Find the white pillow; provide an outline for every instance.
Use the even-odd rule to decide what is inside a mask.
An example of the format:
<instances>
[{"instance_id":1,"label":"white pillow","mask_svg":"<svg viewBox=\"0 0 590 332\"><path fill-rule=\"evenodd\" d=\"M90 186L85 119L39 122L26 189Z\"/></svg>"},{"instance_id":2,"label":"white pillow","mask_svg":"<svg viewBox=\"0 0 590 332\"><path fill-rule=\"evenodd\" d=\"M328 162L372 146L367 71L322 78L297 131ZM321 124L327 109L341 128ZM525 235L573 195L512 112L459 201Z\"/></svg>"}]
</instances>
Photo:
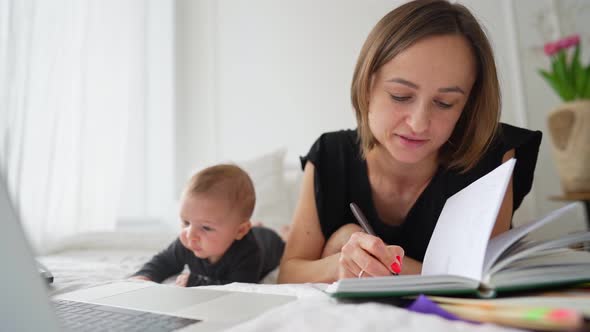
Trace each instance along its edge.
<instances>
[{"instance_id":1,"label":"white pillow","mask_svg":"<svg viewBox=\"0 0 590 332\"><path fill-rule=\"evenodd\" d=\"M289 198L290 193L285 181L284 175L285 171L284 164L286 149L283 148L250 160L236 163L241 167L249 174L254 184L256 195L256 204L252 219L253 222L261 222L266 226L278 231L280 230L281 226L289 224L291 220L291 204Z\"/></svg>"}]
</instances>

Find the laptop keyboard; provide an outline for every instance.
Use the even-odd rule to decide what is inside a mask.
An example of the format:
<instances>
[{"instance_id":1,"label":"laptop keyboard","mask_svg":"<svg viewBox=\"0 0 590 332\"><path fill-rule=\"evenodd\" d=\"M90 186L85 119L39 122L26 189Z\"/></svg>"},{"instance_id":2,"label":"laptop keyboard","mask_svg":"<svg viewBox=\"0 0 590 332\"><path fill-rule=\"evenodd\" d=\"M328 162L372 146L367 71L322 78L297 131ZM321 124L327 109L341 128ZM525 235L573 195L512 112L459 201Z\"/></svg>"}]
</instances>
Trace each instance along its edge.
<instances>
[{"instance_id":1,"label":"laptop keyboard","mask_svg":"<svg viewBox=\"0 0 590 332\"><path fill-rule=\"evenodd\" d=\"M55 310L59 319L65 328L72 331L143 331L156 332L173 331L194 323L199 322L199 320L190 319L120 308L86 303L63 300L53 301Z\"/></svg>"}]
</instances>

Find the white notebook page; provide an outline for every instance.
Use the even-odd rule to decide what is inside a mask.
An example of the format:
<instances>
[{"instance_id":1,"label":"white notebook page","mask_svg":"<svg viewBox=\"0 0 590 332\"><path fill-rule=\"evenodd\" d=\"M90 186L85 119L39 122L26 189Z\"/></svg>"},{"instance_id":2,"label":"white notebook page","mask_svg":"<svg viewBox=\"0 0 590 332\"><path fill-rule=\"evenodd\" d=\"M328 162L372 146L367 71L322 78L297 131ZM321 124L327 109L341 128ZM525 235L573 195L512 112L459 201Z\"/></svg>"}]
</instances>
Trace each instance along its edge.
<instances>
[{"instance_id":1,"label":"white notebook page","mask_svg":"<svg viewBox=\"0 0 590 332\"><path fill-rule=\"evenodd\" d=\"M449 198L446 201L428 246L423 263L422 275L456 275L481 281L483 271L482 271L487 245L508 185L516 160L512 158Z\"/></svg>"}]
</instances>

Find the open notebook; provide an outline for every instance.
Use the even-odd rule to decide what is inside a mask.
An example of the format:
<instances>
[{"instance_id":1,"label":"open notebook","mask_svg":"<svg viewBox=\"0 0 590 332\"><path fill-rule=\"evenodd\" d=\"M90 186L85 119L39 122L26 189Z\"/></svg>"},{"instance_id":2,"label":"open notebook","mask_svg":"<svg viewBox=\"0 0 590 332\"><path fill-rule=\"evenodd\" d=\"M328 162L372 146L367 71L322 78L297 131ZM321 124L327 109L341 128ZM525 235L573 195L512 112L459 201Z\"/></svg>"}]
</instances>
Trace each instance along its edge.
<instances>
[{"instance_id":1,"label":"open notebook","mask_svg":"<svg viewBox=\"0 0 590 332\"><path fill-rule=\"evenodd\" d=\"M569 248L590 241L590 232L577 233L539 242L527 241L524 236L534 230L556 219L561 215L574 208L576 204L571 204L555 211L544 217L531 223L515 228L489 241L489 239L503 200L516 160L512 158L451 197L446 201L428 246L423 263L422 275L343 279L332 284L327 288L326 292L337 298L358 297L376 297L399 296L421 294L473 294L483 297L493 297L498 292L504 292L577 283L590 280L590 253Z\"/></svg>"}]
</instances>

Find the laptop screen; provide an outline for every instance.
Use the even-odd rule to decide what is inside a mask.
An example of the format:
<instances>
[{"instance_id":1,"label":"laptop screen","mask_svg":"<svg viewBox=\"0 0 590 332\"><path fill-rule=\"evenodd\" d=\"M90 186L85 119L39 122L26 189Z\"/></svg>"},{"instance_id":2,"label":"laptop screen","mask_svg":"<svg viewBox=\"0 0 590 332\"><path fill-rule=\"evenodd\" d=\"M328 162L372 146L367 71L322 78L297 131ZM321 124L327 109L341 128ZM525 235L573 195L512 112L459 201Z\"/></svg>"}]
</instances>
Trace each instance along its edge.
<instances>
[{"instance_id":1,"label":"laptop screen","mask_svg":"<svg viewBox=\"0 0 590 332\"><path fill-rule=\"evenodd\" d=\"M0 172L0 214L2 218L0 225L0 265L2 269L0 276L0 319L2 331L60 331L59 324L50 305L45 283L40 277L31 248L22 229L20 220L11 202L9 192L2 174Z\"/></svg>"}]
</instances>

